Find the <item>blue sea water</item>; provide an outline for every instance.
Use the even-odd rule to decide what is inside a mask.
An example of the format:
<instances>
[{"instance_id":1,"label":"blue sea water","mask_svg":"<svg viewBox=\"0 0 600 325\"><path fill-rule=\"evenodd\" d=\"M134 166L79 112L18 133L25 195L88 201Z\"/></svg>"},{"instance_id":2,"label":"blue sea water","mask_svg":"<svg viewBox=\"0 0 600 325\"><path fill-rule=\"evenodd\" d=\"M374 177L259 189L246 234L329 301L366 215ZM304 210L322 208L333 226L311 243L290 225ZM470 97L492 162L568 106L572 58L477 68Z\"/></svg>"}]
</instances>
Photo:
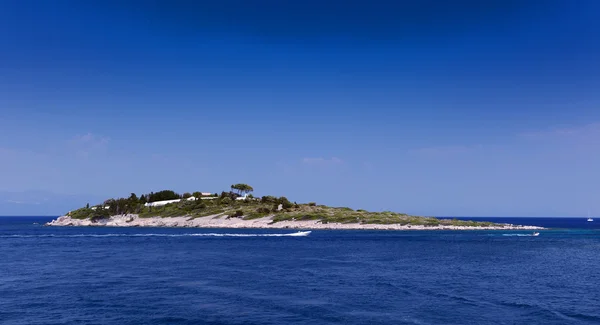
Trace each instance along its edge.
<instances>
[{"instance_id":1,"label":"blue sea water","mask_svg":"<svg viewBox=\"0 0 600 325\"><path fill-rule=\"evenodd\" d=\"M309 236L280 236L296 230L252 230L208 229L44 227L43 223L52 218L26 217L13 218L3 217L0 221L0 324L600 324L600 222L586 223L585 219L531 218L505 222L547 226L554 225L560 229L544 230L536 238L528 231L313 231Z\"/></svg>"}]
</instances>

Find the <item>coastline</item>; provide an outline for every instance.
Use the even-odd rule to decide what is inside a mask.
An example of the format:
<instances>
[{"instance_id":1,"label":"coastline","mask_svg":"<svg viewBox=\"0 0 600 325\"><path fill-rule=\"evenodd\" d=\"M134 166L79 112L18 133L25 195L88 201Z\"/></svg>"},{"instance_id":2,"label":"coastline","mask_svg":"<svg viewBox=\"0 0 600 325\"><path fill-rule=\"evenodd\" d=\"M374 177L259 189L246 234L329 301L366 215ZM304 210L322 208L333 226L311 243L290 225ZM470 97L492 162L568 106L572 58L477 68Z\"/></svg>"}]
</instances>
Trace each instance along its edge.
<instances>
[{"instance_id":1,"label":"coastline","mask_svg":"<svg viewBox=\"0 0 600 325\"><path fill-rule=\"evenodd\" d=\"M240 218L230 218L225 215L215 215L193 218L188 216L174 217L159 217L141 218L136 214L114 215L94 222L90 219L77 219L66 216L62 216L45 224L47 226L80 226L103 227L160 227L201 228L226 228L249 229L299 229L322 230L398 230L402 231L411 230L539 230L547 228L535 226L525 226L509 224L494 226L480 226L476 227L466 226L440 225L435 226L415 225L389 224L334 223L323 223L319 220L309 220L281 221L274 223L271 216L247 220Z\"/></svg>"}]
</instances>

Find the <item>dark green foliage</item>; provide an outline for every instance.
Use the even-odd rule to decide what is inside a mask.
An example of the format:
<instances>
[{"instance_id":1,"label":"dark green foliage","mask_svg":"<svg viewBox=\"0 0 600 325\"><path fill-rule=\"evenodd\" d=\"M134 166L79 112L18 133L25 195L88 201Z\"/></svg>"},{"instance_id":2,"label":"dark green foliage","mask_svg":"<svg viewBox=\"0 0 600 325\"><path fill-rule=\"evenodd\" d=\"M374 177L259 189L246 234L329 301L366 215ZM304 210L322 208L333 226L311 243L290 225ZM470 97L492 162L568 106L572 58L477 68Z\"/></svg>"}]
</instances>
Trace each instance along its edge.
<instances>
[{"instance_id":1,"label":"dark green foliage","mask_svg":"<svg viewBox=\"0 0 600 325\"><path fill-rule=\"evenodd\" d=\"M176 202L178 203L173 203L173 206L179 210L184 212L188 214L195 210L200 210L206 208L206 204L203 202L199 200L190 201L184 200L186 201Z\"/></svg>"},{"instance_id":2,"label":"dark green foliage","mask_svg":"<svg viewBox=\"0 0 600 325\"><path fill-rule=\"evenodd\" d=\"M98 207L97 206L95 210L85 207L87 208L76 209L78 210L71 211L68 215L75 219L97 218L108 218L110 215L109 211Z\"/></svg>"},{"instance_id":3,"label":"dark green foliage","mask_svg":"<svg viewBox=\"0 0 600 325\"><path fill-rule=\"evenodd\" d=\"M171 190L165 190L155 193L151 192L148 196L148 202L152 202L168 200L180 199L181 197L179 194Z\"/></svg>"},{"instance_id":4,"label":"dark green foliage","mask_svg":"<svg viewBox=\"0 0 600 325\"><path fill-rule=\"evenodd\" d=\"M241 184L237 184L231 185L231 190L235 192L241 196L245 194L247 194L253 192L253 188L249 185L240 183Z\"/></svg>"},{"instance_id":5,"label":"dark green foliage","mask_svg":"<svg viewBox=\"0 0 600 325\"><path fill-rule=\"evenodd\" d=\"M219 196L220 200L221 200L225 198L230 198L231 200L235 200L239 195L235 193L231 192L227 192L223 191Z\"/></svg>"},{"instance_id":6,"label":"dark green foliage","mask_svg":"<svg viewBox=\"0 0 600 325\"><path fill-rule=\"evenodd\" d=\"M316 203L314 202L310 202L309 201L308 206L312 206L312 207L316 206Z\"/></svg>"},{"instance_id":7,"label":"dark green foliage","mask_svg":"<svg viewBox=\"0 0 600 325\"><path fill-rule=\"evenodd\" d=\"M192 194L188 192L185 192L182 196L183 199L187 199L193 196L192 195Z\"/></svg>"},{"instance_id":8,"label":"dark green foliage","mask_svg":"<svg viewBox=\"0 0 600 325\"><path fill-rule=\"evenodd\" d=\"M72 211L71 210L68 214L71 218L78 219L85 219L90 217L93 216L94 211L88 208L83 208Z\"/></svg>"},{"instance_id":9,"label":"dark green foliage","mask_svg":"<svg viewBox=\"0 0 600 325\"><path fill-rule=\"evenodd\" d=\"M98 207L97 209L93 211L93 215L98 216L109 217L111 215L109 210L107 209L101 208L103 207Z\"/></svg>"},{"instance_id":10,"label":"dark green foliage","mask_svg":"<svg viewBox=\"0 0 600 325\"><path fill-rule=\"evenodd\" d=\"M250 211L244 214L245 215L244 219L247 220L261 218L273 214L270 208L269 208L265 206L261 206L252 211Z\"/></svg>"},{"instance_id":11,"label":"dark green foliage","mask_svg":"<svg viewBox=\"0 0 600 325\"><path fill-rule=\"evenodd\" d=\"M120 198L116 200L115 199L116 205L116 214L125 214L133 211L137 205L137 203L131 203L129 199Z\"/></svg>"},{"instance_id":12,"label":"dark green foliage","mask_svg":"<svg viewBox=\"0 0 600 325\"><path fill-rule=\"evenodd\" d=\"M103 206L106 206L107 208L107 209L111 215L116 215L117 213L117 209L116 200L114 199L109 199L103 202Z\"/></svg>"},{"instance_id":13,"label":"dark green foliage","mask_svg":"<svg viewBox=\"0 0 600 325\"><path fill-rule=\"evenodd\" d=\"M237 210L229 217L242 217L244 214L245 213L241 210Z\"/></svg>"},{"instance_id":14,"label":"dark green foliage","mask_svg":"<svg viewBox=\"0 0 600 325\"><path fill-rule=\"evenodd\" d=\"M271 211L269 208L265 207L260 207L255 211L259 214L266 215L272 212Z\"/></svg>"},{"instance_id":15,"label":"dark green foliage","mask_svg":"<svg viewBox=\"0 0 600 325\"><path fill-rule=\"evenodd\" d=\"M282 205L283 209L289 209L293 207L293 204L285 197L281 197L278 199L278 203Z\"/></svg>"},{"instance_id":16,"label":"dark green foliage","mask_svg":"<svg viewBox=\"0 0 600 325\"><path fill-rule=\"evenodd\" d=\"M129 198L130 204L138 204L139 202L139 200L136 194L135 193L131 193Z\"/></svg>"},{"instance_id":17,"label":"dark green foliage","mask_svg":"<svg viewBox=\"0 0 600 325\"><path fill-rule=\"evenodd\" d=\"M129 198L109 199L103 202L103 204L98 207L96 211L106 211L109 215L113 215L133 213L138 213L143 205L142 201L132 192Z\"/></svg>"},{"instance_id":18,"label":"dark green foliage","mask_svg":"<svg viewBox=\"0 0 600 325\"><path fill-rule=\"evenodd\" d=\"M264 196L261 198L261 202L264 203L269 203L273 204L278 202L278 201L277 197L273 196Z\"/></svg>"},{"instance_id":19,"label":"dark green foliage","mask_svg":"<svg viewBox=\"0 0 600 325\"><path fill-rule=\"evenodd\" d=\"M200 214L207 210L207 204L199 200L190 201L186 200L181 201L173 203L162 206L154 207L145 207L141 209L139 213L140 217L149 217L158 216L165 217L188 216L195 216Z\"/></svg>"}]
</instances>

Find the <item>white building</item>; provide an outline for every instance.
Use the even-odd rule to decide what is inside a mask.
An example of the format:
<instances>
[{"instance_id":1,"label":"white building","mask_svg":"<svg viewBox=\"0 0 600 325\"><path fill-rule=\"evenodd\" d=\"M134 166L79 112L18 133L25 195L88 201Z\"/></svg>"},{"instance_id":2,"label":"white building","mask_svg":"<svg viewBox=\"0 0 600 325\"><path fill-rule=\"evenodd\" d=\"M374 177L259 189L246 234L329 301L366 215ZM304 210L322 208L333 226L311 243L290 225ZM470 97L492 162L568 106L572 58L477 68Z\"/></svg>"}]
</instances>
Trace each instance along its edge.
<instances>
[{"instance_id":1,"label":"white building","mask_svg":"<svg viewBox=\"0 0 600 325\"><path fill-rule=\"evenodd\" d=\"M176 199L172 200L169 200L157 201L143 204L147 207L151 207L162 206L172 203L180 202L182 200L180 199Z\"/></svg>"},{"instance_id":2,"label":"white building","mask_svg":"<svg viewBox=\"0 0 600 325\"><path fill-rule=\"evenodd\" d=\"M144 206L149 207L163 206L168 204L173 203L179 202L182 200L180 199L174 199L172 200L168 200L149 202L151 203L145 203ZM198 200L193 196L186 199L185 200L189 201L193 201Z\"/></svg>"},{"instance_id":3,"label":"white building","mask_svg":"<svg viewBox=\"0 0 600 325\"><path fill-rule=\"evenodd\" d=\"M89 209L96 210L98 208L105 209L109 209L110 207L110 205L105 205L107 206L94 206Z\"/></svg>"},{"instance_id":4,"label":"white building","mask_svg":"<svg viewBox=\"0 0 600 325\"><path fill-rule=\"evenodd\" d=\"M259 200L261 199L250 197L248 197L248 194L246 194L243 196L237 197L236 200Z\"/></svg>"}]
</instances>

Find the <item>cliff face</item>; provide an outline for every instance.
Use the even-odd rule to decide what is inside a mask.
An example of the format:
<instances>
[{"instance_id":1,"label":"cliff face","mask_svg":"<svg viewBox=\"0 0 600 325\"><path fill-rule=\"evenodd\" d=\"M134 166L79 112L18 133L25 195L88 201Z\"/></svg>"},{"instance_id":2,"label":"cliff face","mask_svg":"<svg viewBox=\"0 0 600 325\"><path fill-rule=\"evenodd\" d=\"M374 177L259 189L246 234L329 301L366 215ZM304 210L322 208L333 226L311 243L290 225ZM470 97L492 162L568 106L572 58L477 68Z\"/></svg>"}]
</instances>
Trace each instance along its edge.
<instances>
[{"instance_id":1,"label":"cliff face","mask_svg":"<svg viewBox=\"0 0 600 325\"><path fill-rule=\"evenodd\" d=\"M245 220L241 218L230 218L225 215L217 215L195 218L185 216L181 217L163 217L141 218L133 213L126 215L118 215L107 218L91 219L75 219L68 216L63 216L46 224L50 226L95 226L118 227L179 227L202 228L265 228L288 229L349 229L394 230L527 230L544 229L540 227L511 225L502 225L478 227L443 225L437 226L386 224L335 223L324 223L319 220L311 220L295 221L289 220L274 222L271 216L257 219Z\"/></svg>"}]
</instances>

